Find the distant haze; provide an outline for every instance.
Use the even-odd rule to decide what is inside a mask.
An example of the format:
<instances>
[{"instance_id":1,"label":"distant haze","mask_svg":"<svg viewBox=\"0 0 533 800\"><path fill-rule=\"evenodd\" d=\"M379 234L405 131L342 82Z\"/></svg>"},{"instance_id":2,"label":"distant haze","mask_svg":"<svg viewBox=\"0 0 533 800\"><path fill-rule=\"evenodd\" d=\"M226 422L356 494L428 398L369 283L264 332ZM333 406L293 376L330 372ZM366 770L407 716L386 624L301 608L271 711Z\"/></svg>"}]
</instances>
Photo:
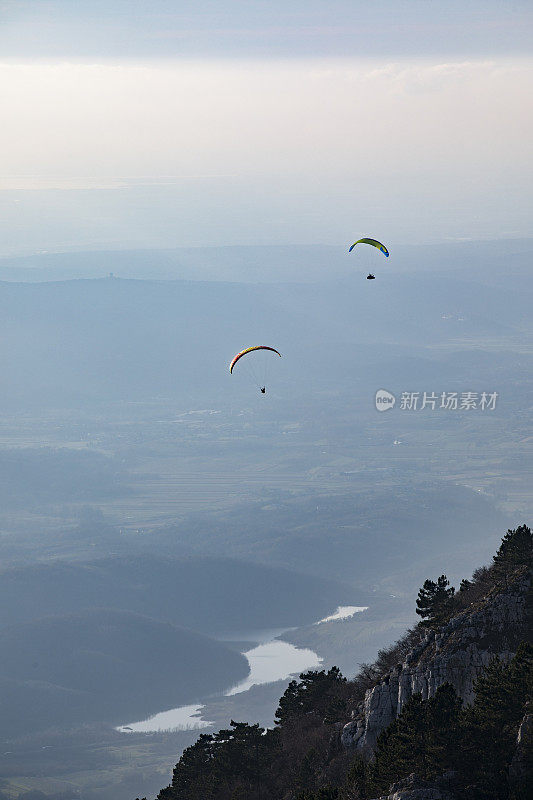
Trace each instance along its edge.
<instances>
[{"instance_id":1,"label":"distant haze","mask_svg":"<svg viewBox=\"0 0 533 800\"><path fill-rule=\"evenodd\" d=\"M286 684L286 651L306 656L289 669L336 665L351 677L362 662L392 665L403 645L384 651L413 622L417 587L445 572L454 586L491 558L505 529L530 522L533 388L532 297L533 1L522 0L0 0L0 767L0 796L113 800L156 796L177 757L198 735L193 729L143 736L128 724L177 707L198 709L214 731L234 720L270 725ZM391 257L366 244L347 250L359 237L380 239ZM367 607L351 619L334 619L338 606ZM247 347L252 350L229 373L232 357ZM259 659L276 667L256 680Z\"/></svg>"},{"instance_id":2,"label":"distant haze","mask_svg":"<svg viewBox=\"0 0 533 800\"><path fill-rule=\"evenodd\" d=\"M347 244L357 235L374 235L390 244L531 236L531 92L533 69L527 34L532 16L527 4L469 3L466 11L460 4L396 3L293 3L290 13L278 3L203 3L186 13L177 2L125 3L117 1L86 6L68 3L1 3L0 42L4 59L0 64L0 256L51 250L308 243Z\"/></svg>"}]
</instances>

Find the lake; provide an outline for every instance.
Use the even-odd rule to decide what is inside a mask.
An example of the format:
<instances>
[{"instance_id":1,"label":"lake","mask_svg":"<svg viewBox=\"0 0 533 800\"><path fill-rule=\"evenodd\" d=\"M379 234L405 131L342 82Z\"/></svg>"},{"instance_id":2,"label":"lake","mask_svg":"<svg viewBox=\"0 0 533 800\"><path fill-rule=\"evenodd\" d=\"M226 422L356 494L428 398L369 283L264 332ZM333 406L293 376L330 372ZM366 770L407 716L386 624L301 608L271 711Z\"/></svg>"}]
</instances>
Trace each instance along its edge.
<instances>
[{"instance_id":1,"label":"lake","mask_svg":"<svg viewBox=\"0 0 533 800\"><path fill-rule=\"evenodd\" d=\"M271 683L289 678L307 670L319 668L322 660L314 651L304 648L299 648L287 642L282 641L276 638L291 629L271 629L252 632L227 634L217 638L255 642L256 646L242 653L248 660L250 671L248 677L228 690L224 696L230 696L248 691L252 686ZM201 718L202 704L191 704L160 712L145 720L117 727L118 731L126 733L148 733L169 730L188 730L209 727L212 723ZM334 613L316 622L318 624L347 619L364 610L368 607L354 606L339 606Z\"/></svg>"}]
</instances>

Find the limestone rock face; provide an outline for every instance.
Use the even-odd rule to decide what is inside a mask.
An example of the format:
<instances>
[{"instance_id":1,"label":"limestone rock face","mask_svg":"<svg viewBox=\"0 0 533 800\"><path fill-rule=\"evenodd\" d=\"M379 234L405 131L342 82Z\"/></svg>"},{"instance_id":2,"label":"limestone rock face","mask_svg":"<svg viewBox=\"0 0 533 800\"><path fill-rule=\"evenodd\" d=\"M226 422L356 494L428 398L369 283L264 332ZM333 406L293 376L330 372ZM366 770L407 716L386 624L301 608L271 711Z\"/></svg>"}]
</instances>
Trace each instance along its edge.
<instances>
[{"instance_id":1,"label":"limestone rock face","mask_svg":"<svg viewBox=\"0 0 533 800\"><path fill-rule=\"evenodd\" d=\"M416 693L420 693L423 699L431 698L442 684L451 683L466 704L473 702L473 685L476 678L494 656L509 662L523 638L527 612L526 601L531 582L531 573L524 573L503 591L489 595L471 608L462 611L436 632L432 631L394 668L375 686L366 692L364 702L352 711L352 720L344 726L341 739L345 748L356 748L369 753L374 750L379 733L393 721L407 701Z\"/></svg>"},{"instance_id":2,"label":"limestone rock face","mask_svg":"<svg viewBox=\"0 0 533 800\"><path fill-rule=\"evenodd\" d=\"M513 760L510 769L510 779L514 788L518 790L525 790L528 782L532 779L533 773L533 714L529 713L524 716L519 729L517 739L517 746Z\"/></svg>"},{"instance_id":3,"label":"limestone rock face","mask_svg":"<svg viewBox=\"0 0 533 800\"><path fill-rule=\"evenodd\" d=\"M411 775L395 784L390 787L388 795L375 799L378 800L456 800L456 795L449 790L450 782L446 775L432 782L423 781L414 774Z\"/></svg>"}]
</instances>

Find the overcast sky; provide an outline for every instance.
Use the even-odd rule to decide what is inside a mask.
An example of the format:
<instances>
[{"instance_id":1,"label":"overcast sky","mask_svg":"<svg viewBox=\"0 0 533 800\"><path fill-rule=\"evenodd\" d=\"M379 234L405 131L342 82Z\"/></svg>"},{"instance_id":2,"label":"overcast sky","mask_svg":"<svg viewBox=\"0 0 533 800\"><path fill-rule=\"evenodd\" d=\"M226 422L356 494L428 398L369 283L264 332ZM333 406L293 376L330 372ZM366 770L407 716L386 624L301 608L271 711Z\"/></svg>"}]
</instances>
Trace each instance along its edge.
<instances>
[{"instance_id":1,"label":"overcast sky","mask_svg":"<svg viewBox=\"0 0 533 800\"><path fill-rule=\"evenodd\" d=\"M531 236L533 33L533 3L430 0L267 2L137 2L117 0L0 2L0 255L44 249L308 242L340 243L366 233L391 242Z\"/></svg>"},{"instance_id":2,"label":"overcast sky","mask_svg":"<svg viewBox=\"0 0 533 800\"><path fill-rule=\"evenodd\" d=\"M39 56L78 58L111 57L232 57L251 56L256 58L318 56L348 57L455 56L523 55L531 52L533 9L530 0L193 0L0 0L2 19L0 38L2 52L7 56L35 58Z\"/></svg>"}]
</instances>

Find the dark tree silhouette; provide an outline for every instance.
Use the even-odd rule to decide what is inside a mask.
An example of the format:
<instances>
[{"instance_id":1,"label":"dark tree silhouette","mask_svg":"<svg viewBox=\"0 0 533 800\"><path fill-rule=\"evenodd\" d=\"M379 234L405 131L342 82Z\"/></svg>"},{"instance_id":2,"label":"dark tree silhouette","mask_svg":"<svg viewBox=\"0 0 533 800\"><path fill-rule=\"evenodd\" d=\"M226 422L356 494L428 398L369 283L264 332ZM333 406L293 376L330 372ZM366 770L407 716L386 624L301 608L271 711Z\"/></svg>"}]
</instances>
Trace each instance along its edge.
<instances>
[{"instance_id":1,"label":"dark tree silhouette","mask_svg":"<svg viewBox=\"0 0 533 800\"><path fill-rule=\"evenodd\" d=\"M533 566L533 535L529 527L522 525L514 529L509 529L502 539L501 544L495 556L493 556L493 570L498 578L503 578L507 584L509 574L513 572L516 568L523 565L529 567Z\"/></svg>"},{"instance_id":2,"label":"dark tree silhouette","mask_svg":"<svg viewBox=\"0 0 533 800\"><path fill-rule=\"evenodd\" d=\"M419 591L416 603L416 613L424 619L423 624L432 627L439 625L445 620L450 609L452 599L454 595L455 591L454 587L450 587L447 577L443 574L438 578L437 582L427 579Z\"/></svg>"},{"instance_id":3,"label":"dark tree silhouette","mask_svg":"<svg viewBox=\"0 0 533 800\"><path fill-rule=\"evenodd\" d=\"M337 667L333 667L328 671L323 670L319 671L311 670L300 675L300 681L292 680L280 699L278 708L275 714L275 722L279 725L298 715L307 713L311 711L327 717L329 721L334 721L338 713L338 701L334 698L335 691L339 686L346 683L346 679Z\"/></svg>"}]
</instances>

